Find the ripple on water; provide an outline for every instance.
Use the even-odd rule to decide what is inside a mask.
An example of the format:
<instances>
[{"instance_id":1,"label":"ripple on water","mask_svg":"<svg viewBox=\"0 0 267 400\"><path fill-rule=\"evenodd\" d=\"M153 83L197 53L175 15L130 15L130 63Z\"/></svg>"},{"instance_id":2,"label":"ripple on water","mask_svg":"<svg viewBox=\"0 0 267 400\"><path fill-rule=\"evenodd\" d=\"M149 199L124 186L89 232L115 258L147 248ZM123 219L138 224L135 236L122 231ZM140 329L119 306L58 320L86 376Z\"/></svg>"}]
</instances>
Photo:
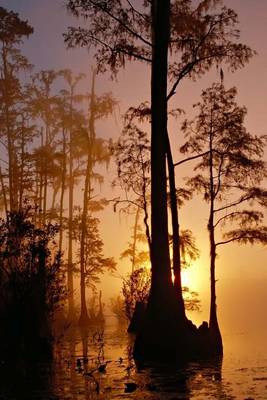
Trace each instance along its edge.
<instances>
[{"instance_id":1,"label":"ripple on water","mask_svg":"<svg viewBox=\"0 0 267 400\"><path fill-rule=\"evenodd\" d=\"M221 399L228 400L237 399L243 400L247 399L267 400L267 356L259 352L246 352L240 352L233 347L236 338L228 336L223 361L219 360L211 362L188 363L184 368L165 367L154 365L141 370L137 369L131 355L133 337L126 334L125 327L110 324L103 327L94 327L87 331L81 331L77 329L67 333L55 347L55 359L51 365L43 364L32 366L2 366L0 373L0 400L96 400L122 399L145 400L202 400ZM243 342L250 339L242 335Z\"/></svg>"}]
</instances>

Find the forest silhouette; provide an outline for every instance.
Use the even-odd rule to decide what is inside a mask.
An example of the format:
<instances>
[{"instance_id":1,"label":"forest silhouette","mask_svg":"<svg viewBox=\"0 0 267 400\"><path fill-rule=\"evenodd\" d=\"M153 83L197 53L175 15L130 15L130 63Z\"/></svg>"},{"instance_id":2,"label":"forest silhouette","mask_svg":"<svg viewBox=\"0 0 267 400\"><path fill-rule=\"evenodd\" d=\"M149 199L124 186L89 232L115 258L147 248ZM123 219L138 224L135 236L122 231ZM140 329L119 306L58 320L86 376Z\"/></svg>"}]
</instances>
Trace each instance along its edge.
<instances>
[{"instance_id":1,"label":"forest silhouette","mask_svg":"<svg viewBox=\"0 0 267 400\"><path fill-rule=\"evenodd\" d=\"M245 125L246 107L239 105L236 87L227 87L225 78L227 68L233 72L245 67L256 52L239 41L238 14L218 0L184 1L156 0L132 1L68 0L64 6L67 12L76 18L76 25L62 33L67 49L84 47L92 52L95 62L88 75L76 74L69 69L36 71L23 52L23 44L34 32L31 24L14 11L0 7L0 140L1 148L0 173L0 194L1 216L0 225L1 299L0 356L4 363L53 360L62 337L67 337L70 353L75 352L77 331L82 344L82 355L69 363L76 372L91 380L93 393L101 395L101 380L96 375L106 373L110 362L104 354L104 331L108 314L112 312L124 327L125 337L129 332L129 355L127 371L131 371L133 358L138 371L146 365L186 366L191 362L200 363L200 370L212 367L216 371L214 379L220 381L224 342L217 313L216 266L221 247L230 243L267 245L267 231L264 213L267 205L265 148L267 136L249 133ZM180 226L183 204L199 195L207 206L207 231L209 242L210 301L209 322L203 321L199 328L190 320L188 311L199 311L202 302L196 292L183 284L182 271L197 260L201 251L191 230ZM122 118L123 129L117 139L107 139L98 133L98 123L116 117L120 101L110 92L98 93L96 83L105 74L119 80L121 71L134 62L142 63L150 72L150 98L139 104L130 106ZM102 298L101 277L119 274L118 262L111 253L106 255L101 230L101 212L111 205L119 215L128 216L133 223L128 229L129 241L120 258L130 263L130 272L121 278L121 291L106 306ZM203 90L198 102L192 105L192 117L185 116L180 103L179 108L172 106L184 80L196 80L217 69L219 80ZM171 119L176 121L182 141L178 161L169 130ZM189 367L182 372L186 399L190 394L190 378L198 374ZM117 195L107 198L99 195L101 186L108 180ZM183 188L176 182L185 164L190 172ZM88 348L91 334L96 363L91 368ZM126 381L125 393L135 392L139 384ZM115 178L110 172L110 165L116 169ZM222 397L225 388L220 387Z\"/></svg>"}]
</instances>

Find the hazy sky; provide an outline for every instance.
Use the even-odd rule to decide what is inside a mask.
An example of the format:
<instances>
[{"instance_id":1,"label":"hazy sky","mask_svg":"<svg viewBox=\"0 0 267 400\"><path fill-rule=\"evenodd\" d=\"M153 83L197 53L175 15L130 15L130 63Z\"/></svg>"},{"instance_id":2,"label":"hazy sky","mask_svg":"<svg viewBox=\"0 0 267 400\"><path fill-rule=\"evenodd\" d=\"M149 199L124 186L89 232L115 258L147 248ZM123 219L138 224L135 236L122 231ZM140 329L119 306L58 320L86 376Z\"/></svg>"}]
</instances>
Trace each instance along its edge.
<instances>
[{"instance_id":1,"label":"hazy sky","mask_svg":"<svg viewBox=\"0 0 267 400\"><path fill-rule=\"evenodd\" d=\"M248 313L258 323L266 317L267 288L267 263L266 250L259 246L249 247L230 245L221 251L218 263L218 304L219 318L223 329L232 326L237 329L248 326ZM246 105L248 109L247 126L250 131L256 133L267 133L267 48L266 44L267 32L266 22L267 12L267 0L227 0L226 4L236 10L239 16L242 41L256 50L258 54L244 69L232 74L225 72L225 87L237 86L239 93L238 97L240 105ZM24 45L24 52L37 69L60 68L70 68L75 72L89 72L94 61L89 53L85 50L66 51L62 36L67 27L76 21L66 13L63 0L0 0L0 5L20 13L22 17L26 18L34 28L34 33ZM192 287L200 292L203 299L203 312L196 316L197 320L207 319L208 289L209 282L208 273L208 254L206 226L207 222L206 207L195 201L188 204L181 212L182 226L193 230L201 251L201 257L187 277ZM118 82L111 82L108 76L98 77L97 85L98 93L112 91L120 103L120 111L124 112L129 105L136 105L149 98L149 69L139 64L135 63L118 75ZM118 255L125 245L129 231L126 220L119 221L109 208L103 215L102 224L107 255ZM214 71L196 83L184 82L173 102L175 106L183 108L190 113L192 104L199 99L200 92L214 80L218 80L218 74ZM100 125L101 135L117 137L120 129L120 122L109 121L109 123ZM173 144L177 147L181 141L177 136L178 126L171 124ZM119 288L120 282L106 280L106 284ZM106 293L112 293L112 287L106 288ZM108 184L113 178L109 175L106 180ZM90 84L86 82L84 90L88 90ZM174 152L174 159L179 157L178 153ZM119 244L118 237L124 238ZM121 265L120 273L124 269Z\"/></svg>"}]
</instances>

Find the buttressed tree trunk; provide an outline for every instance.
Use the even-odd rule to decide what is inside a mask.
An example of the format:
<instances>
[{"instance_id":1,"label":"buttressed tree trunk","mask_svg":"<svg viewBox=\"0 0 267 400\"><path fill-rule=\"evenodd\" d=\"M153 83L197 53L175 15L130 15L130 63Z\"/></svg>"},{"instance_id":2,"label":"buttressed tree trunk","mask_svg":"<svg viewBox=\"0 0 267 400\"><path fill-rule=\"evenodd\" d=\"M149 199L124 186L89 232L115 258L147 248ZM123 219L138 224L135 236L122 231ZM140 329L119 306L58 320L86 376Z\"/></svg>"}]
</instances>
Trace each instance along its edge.
<instances>
[{"instance_id":1,"label":"buttressed tree trunk","mask_svg":"<svg viewBox=\"0 0 267 400\"><path fill-rule=\"evenodd\" d=\"M171 277L171 271L169 250L168 229L166 169L166 143L167 121L167 80L168 58L168 48L170 25L170 0L153 0L152 5L152 41L153 45L152 58L151 93L151 110L152 114L151 129L151 217L152 231L151 254L152 270L151 289L144 324L135 342L134 354L136 358L173 358L176 348L176 336L178 332L177 303Z\"/></svg>"}]
</instances>

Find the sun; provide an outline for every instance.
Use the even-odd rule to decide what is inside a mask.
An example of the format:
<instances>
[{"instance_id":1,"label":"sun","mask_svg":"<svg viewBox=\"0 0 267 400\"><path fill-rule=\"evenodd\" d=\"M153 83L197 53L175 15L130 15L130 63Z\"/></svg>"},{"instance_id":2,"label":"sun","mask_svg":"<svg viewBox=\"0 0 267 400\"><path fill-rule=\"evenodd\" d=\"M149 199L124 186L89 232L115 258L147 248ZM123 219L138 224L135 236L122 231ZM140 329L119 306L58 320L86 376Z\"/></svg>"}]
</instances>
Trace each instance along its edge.
<instances>
[{"instance_id":1,"label":"sun","mask_svg":"<svg viewBox=\"0 0 267 400\"><path fill-rule=\"evenodd\" d=\"M187 287L191 290L199 291L203 285L203 268L201 268L201 264L197 261L193 263L195 264L193 265L192 265L187 268L183 268L181 271L181 282L183 287Z\"/></svg>"},{"instance_id":2,"label":"sun","mask_svg":"<svg viewBox=\"0 0 267 400\"><path fill-rule=\"evenodd\" d=\"M193 279L192 272L191 268L186 268L188 269L182 269L181 274L181 282L183 287L188 287L192 286L192 281Z\"/></svg>"},{"instance_id":3,"label":"sun","mask_svg":"<svg viewBox=\"0 0 267 400\"><path fill-rule=\"evenodd\" d=\"M186 268L188 269L182 269L181 272L181 280L182 286L184 286L189 287L191 282L192 285L192 274L190 272L190 268ZM174 284L174 275L173 270L171 271L172 277L172 281Z\"/></svg>"}]
</instances>

